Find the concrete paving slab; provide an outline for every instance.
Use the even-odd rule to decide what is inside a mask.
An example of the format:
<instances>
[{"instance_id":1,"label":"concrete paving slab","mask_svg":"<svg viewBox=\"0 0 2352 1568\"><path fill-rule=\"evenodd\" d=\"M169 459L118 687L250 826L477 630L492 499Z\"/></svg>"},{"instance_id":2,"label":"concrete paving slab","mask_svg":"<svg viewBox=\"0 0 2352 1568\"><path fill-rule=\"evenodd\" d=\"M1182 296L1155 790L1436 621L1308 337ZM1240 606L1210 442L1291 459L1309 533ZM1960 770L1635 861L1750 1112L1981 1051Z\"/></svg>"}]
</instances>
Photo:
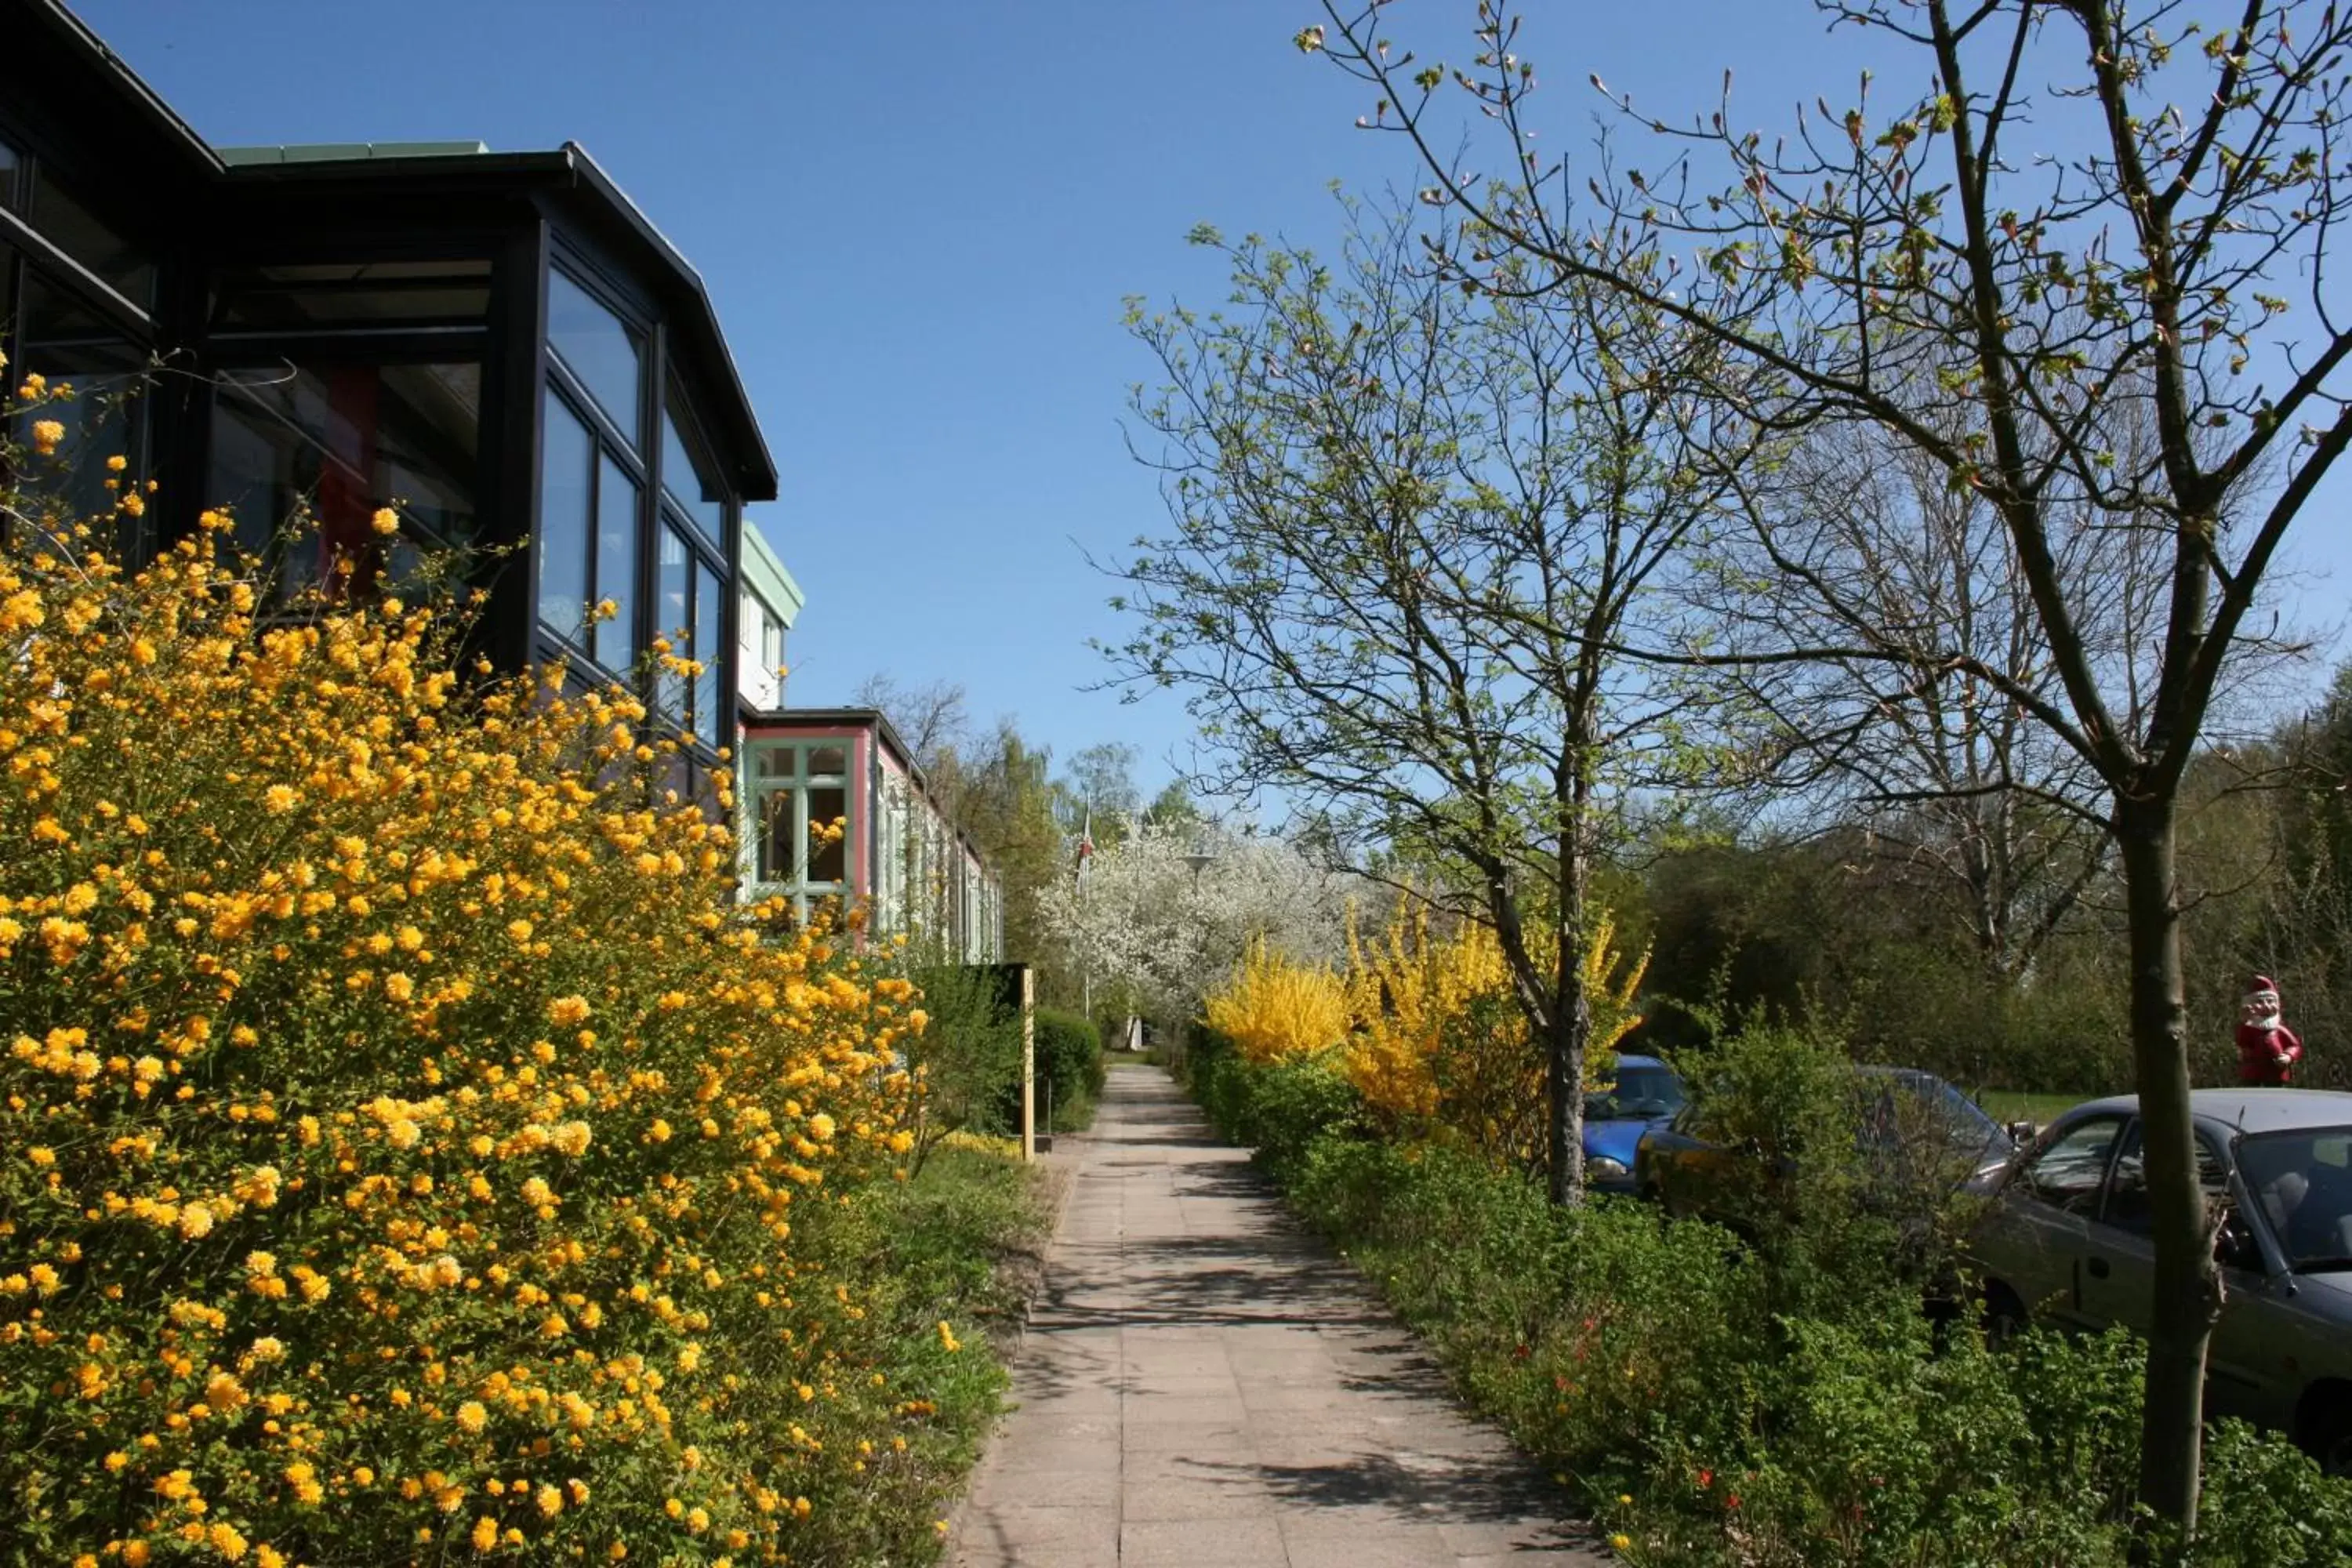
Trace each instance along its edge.
<instances>
[{"instance_id":1,"label":"concrete paving slab","mask_svg":"<svg viewBox=\"0 0 2352 1568\"><path fill-rule=\"evenodd\" d=\"M1555 1516L1567 1500L1493 1431L1459 1413L1437 1368L1348 1267L1298 1226L1238 1151L1221 1145L1164 1074L1125 1067L1112 1073L1093 1136L1073 1141L1078 1168L1014 1375L1013 1406L982 1464L958 1519L947 1562L960 1568L1471 1568L1505 1560L1520 1567L1590 1568L1611 1561L1589 1530Z\"/></svg>"}]
</instances>

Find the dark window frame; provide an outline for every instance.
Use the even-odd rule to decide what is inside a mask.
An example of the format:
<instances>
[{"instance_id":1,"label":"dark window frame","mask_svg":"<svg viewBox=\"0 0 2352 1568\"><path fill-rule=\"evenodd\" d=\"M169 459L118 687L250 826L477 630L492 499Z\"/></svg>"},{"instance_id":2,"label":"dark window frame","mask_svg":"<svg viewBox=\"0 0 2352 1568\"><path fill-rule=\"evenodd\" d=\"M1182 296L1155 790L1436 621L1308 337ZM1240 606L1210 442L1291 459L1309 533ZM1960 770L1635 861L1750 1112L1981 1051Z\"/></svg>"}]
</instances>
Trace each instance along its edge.
<instances>
[{"instance_id":1,"label":"dark window frame","mask_svg":"<svg viewBox=\"0 0 2352 1568\"><path fill-rule=\"evenodd\" d=\"M567 372L559 379L550 356L550 378L545 382L539 410L540 461L534 469L534 509L530 605L536 639L542 650L557 652L578 668L624 684L636 684L636 664L648 644L643 629L647 610L645 513L646 473L632 453L612 440L594 416L593 399L586 399ZM589 434L585 575L591 605L614 594L600 578L596 534L604 497L604 464L610 462L635 487L637 502L631 512L636 555L624 603L631 660L616 669L595 657L593 648L568 629L549 625L538 613L544 569L546 404L551 398Z\"/></svg>"},{"instance_id":2,"label":"dark window frame","mask_svg":"<svg viewBox=\"0 0 2352 1568\"><path fill-rule=\"evenodd\" d=\"M118 198L121 169L90 162L77 137L16 106L0 100L0 140L16 155L13 188L0 188L0 245L16 247L55 281L80 297L85 304L115 320L116 325L152 354L156 351L177 270L176 249L169 226L146 205ZM36 194L45 182L58 184L74 204L142 256L151 272L148 303L139 303L34 226L29 218ZM13 325L0 317L0 330Z\"/></svg>"},{"instance_id":3,"label":"dark window frame","mask_svg":"<svg viewBox=\"0 0 2352 1568\"><path fill-rule=\"evenodd\" d=\"M651 691L637 668L650 644L649 617L656 586L652 529L647 497L656 484L656 469L645 452L648 409L647 389L657 357L657 327L648 312L606 279L601 268L574 248L558 243L548 247L538 286L542 300L536 353L541 374L541 400L534 408L541 448L533 466L534 476L544 473L544 397L553 395L589 433L592 451L587 574L593 596L606 596L595 570L594 530L602 497L603 460L612 460L636 486L635 578L626 599L630 666L616 669L604 663L576 637L539 619L544 494L535 477L530 595L536 649L559 655L577 668L629 686L650 703ZM552 277L560 274L639 336L641 358L635 430L623 430L591 386L564 361L551 341L546 321L546 298Z\"/></svg>"},{"instance_id":4,"label":"dark window frame","mask_svg":"<svg viewBox=\"0 0 2352 1568\"><path fill-rule=\"evenodd\" d=\"M14 251L19 266L41 273L47 280L74 295L78 300L153 353L158 331L154 314L137 306L87 268L56 246L11 210L0 206L0 250ZM3 322L13 343L16 325L12 317Z\"/></svg>"},{"instance_id":5,"label":"dark window frame","mask_svg":"<svg viewBox=\"0 0 2352 1568\"><path fill-rule=\"evenodd\" d=\"M320 240L295 247L215 256L206 259L200 304L203 339L209 344L237 346L279 338L380 340L403 337L449 336L489 333L505 268L494 236L436 237L432 243L380 242L355 237L341 244ZM225 284L231 274L277 268L437 265L481 267L479 275L355 279L278 280L286 289L358 294L443 291L456 282L478 286L485 297L480 313L462 318L419 317L385 322L321 321L279 326L226 325L220 318L232 291Z\"/></svg>"},{"instance_id":6,"label":"dark window frame","mask_svg":"<svg viewBox=\"0 0 2352 1568\"><path fill-rule=\"evenodd\" d=\"M731 639L739 635L737 597L740 588L727 541L740 534L740 499L720 482L719 540L711 539L700 521L671 494L667 471L668 426L674 422L686 447L689 476L698 491L702 475L694 468L697 457L713 475L722 472L669 358L670 334L665 330L657 334L658 360L654 379L661 395L652 413L648 455L656 468L656 546L666 529L684 541L688 557L688 656L706 664L705 680L687 682L682 710L675 714L661 711L656 699L655 712L702 752L713 753L732 744L727 731L736 705L730 672ZM708 651L698 647L705 593L712 595L716 615L715 647ZM715 740L702 733L706 719L717 719L720 734ZM713 710L706 714L699 705L703 690L709 689ZM668 637L677 629L655 626L650 636Z\"/></svg>"},{"instance_id":7,"label":"dark window frame","mask_svg":"<svg viewBox=\"0 0 2352 1568\"><path fill-rule=\"evenodd\" d=\"M117 334L134 355L143 355L150 371L142 373L152 390L152 368L158 353L154 321L72 258L58 248L5 206L0 206L0 353L6 356L5 374L12 384L37 368L25 343L25 323L32 287L36 281L95 316L102 328ZM142 485L157 465L157 434L150 401L142 390L122 446L130 463L122 477L127 487ZM152 503L142 516L121 515L117 543L134 563L142 561L156 533L157 521ZM32 160L25 157L19 170L30 170ZM20 173L20 183L30 185L29 174Z\"/></svg>"},{"instance_id":8,"label":"dark window frame","mask_svg":"<svg viewBox=\"0 0 2352 1568\"><path fill-rule=\"evenodd\" d=\"M665 678L656 670L613 670L577 642L538 621L540 518L533 508L533 563L529 595L540 656L559 655L632 686L659 725L674 732L698 766L708 767L734 744L735 694L732 639L740 634L736 552L742 503L719 463L671 355L675 336L658 313L618 283L589 253L557 231L545 256L538 356L544 388L557 389L568 412L584 424L595 447L640 486L635 590L630 604L632 647L641 661L656 637L671 637L677 629L660 624L660 555L666 532L674 532L686 546L688 570L688 653L710 667L703 683L688 682L679 711L670 712L662 703ZM553 343L545 323L544 296L556 274L581 289L639 338L642 355L635 430L625 432ZM675 419L690 455L707 465L720 491L720 540L713 541L689 511L667 496L663 475L665 419ZM694 646L706 594L715 625L715 647L705 651ZM698 684L711 696L708 714L698 706Z\"/></svg>"}]
</instances>

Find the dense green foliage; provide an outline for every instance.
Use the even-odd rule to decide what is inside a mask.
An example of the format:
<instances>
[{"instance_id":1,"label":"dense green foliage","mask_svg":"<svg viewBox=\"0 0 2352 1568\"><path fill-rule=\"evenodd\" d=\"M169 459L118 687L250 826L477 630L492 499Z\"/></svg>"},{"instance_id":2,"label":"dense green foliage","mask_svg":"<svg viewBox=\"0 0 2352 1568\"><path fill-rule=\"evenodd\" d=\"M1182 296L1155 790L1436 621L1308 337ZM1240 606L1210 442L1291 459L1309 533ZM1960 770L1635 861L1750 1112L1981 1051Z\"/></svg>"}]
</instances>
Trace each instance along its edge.
<instances>
[{"instance_id":1,"label":"dense green foliage","mask_svg":"<svg viewBox=\"0 0 2352 1568\"><path fill-rule=\"evenodd\" d=\"M1705 835L1612 876L1607 893L1633 949L1651 949L1643 1025L1627 1048L1672 1049L1702 1046L1713 1034L1696 1004L1835 1018L1857 1059L1926 1068L1961 1086L2100 1095L2131 1088L2125 955L2116 923L2121 891L2111 867L2094 874L2025 971L2002 968L1971 938L1965 885L1922 861L1927 857L1855 826L1822 835ZM2179 855L2193 1079L2200 1084L2234 1082L2233 1028L2248 976L2262 972L2280 982L2287 1018L2312 1048L2298 1081L2322 1088L2352 1084L2352 667L2346 667L2326 698L2303 715L2278 722L2267 742L2200 761L2187 782Z\"/></svg>"},{"instance_id":2,"label":"dense green foliage","mask_svg":"<svg viewBox=\"0 0 2352 1568\"><path fill-rule=\"evenodd\" d=\"M2037 1329L2000 1348L1922 1310L1923 1291L1947 1275L1951 1213L1922 1193L1885 1193L1877 1172L1860 1168L1840 1094L1845 1050L1818 1030L1727 1026L1700 1090L1708 1114L1790 1163L1788 1184L1744 1240L1703 1221L1663 1222L1650 1206L1611 1199L1560 1210L1535 1185L1458 1152L1377 1142L1346 1083L1325 1065L1295 1059L1258 1068L1196 1036L1190 1069L1195 1092L1225 1135L1251 1144L1301 1213L1332 1238L1430 1342L1470 1401L1564 1476L1642 1566L2123 1564L2137 1475L2141 1348L2126 1334L2080 1340ZM2291 1445L2231 1424L2210 1444L2203 1531L2190 1562L2213 1568L2317 1568L2352 1558L2352 1485L2326 1479Z\"/></svg>"},{"instance_id":3,"label":"dense green foliage","mask_svg":"<svg viewBox=\"0 0 2352 1568\"><path fill-rule=\"evenodd\" d=\"M1034 1017L1034 1063L1042 1119L1050 1095L1051 1130L1074 1130L1087 1125L1104 1085L1106 1073L1100 1034L1095 1024L1082 1015L1057 1008L1039 1007Z\"/></svg>"}]
</instances>

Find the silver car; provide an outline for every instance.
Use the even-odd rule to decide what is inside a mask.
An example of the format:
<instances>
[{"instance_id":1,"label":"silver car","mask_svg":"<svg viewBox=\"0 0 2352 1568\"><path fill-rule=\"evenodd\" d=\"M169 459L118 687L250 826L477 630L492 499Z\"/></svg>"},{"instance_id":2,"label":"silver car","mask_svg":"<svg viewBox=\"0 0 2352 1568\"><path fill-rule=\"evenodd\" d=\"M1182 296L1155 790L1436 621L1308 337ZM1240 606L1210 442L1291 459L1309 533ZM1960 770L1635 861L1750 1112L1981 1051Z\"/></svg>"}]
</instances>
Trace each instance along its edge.
<instances>
[{"instance_id":1,"label":"silver car","mask_svg":"<svg viewBox=\"0 0 2352 1568\"><path fill-rule=\"evenodd\" d=\"M2209 1351L2207 1409L2288 1433L2333 1473L2352 1473L2352 1094L2292 1089L2197 1089L2190 1098L2202 1180L2210 1199L2226 1209L2216 1249L2225 1276L2226 1303ZM2119 1322L2145 1333L2151 1314L2152 1250L2137 1096L2089 1101L2061 1115L2004 1168L1977 1184L1993 1199L1969 1248L1983 1271L1988 1313L1994 1321L2036 1318L2096 1329Z\"/></svg>"}]
</instances>

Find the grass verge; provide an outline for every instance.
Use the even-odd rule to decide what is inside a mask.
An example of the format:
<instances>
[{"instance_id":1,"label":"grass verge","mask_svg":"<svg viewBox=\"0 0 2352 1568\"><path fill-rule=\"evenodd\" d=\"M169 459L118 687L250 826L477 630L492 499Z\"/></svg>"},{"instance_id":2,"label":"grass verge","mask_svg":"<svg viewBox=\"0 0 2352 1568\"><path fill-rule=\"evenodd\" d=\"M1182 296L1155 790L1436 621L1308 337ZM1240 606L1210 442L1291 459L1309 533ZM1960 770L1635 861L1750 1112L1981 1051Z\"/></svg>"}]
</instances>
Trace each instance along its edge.
<instances>
[{"instance_id":1,"label":"grass verge","mask_svg":"<svg viewBox=\"0 0 2352 1568\"><path fill-rule=\"evenodd\" d=\"M2022 1120L2042 1126L2074 1106L2095 1097L2090 1095L1999 1090L1985 1090L1978 1098L1981 1108L1997 1121L2006 1123Z\"/></svg>"},{"instance_id":2,"label":"grass verge","mask_svg":"<svg viewBox=\"0 0 2352 1568\"><path fill-rule=\"evenodd\" d=\"M940 1146L913 1180L858 1196L852 1216L857 1246L849 1269L864 1279L887 1281L867 1310L887 1315L889 1356L871 1371L895 1396L899 1409L918 1417L903 1447L866 1456L851 1489L828 1500L833 1548L805 1560L824 1563L922 1563L936 1561L948 1512L962 1489L999 1411L1007 1379L1003 1362L1037 1275L1049 1216L1037 1171L982 1140Z\"/></svg>"}]
</instances>

